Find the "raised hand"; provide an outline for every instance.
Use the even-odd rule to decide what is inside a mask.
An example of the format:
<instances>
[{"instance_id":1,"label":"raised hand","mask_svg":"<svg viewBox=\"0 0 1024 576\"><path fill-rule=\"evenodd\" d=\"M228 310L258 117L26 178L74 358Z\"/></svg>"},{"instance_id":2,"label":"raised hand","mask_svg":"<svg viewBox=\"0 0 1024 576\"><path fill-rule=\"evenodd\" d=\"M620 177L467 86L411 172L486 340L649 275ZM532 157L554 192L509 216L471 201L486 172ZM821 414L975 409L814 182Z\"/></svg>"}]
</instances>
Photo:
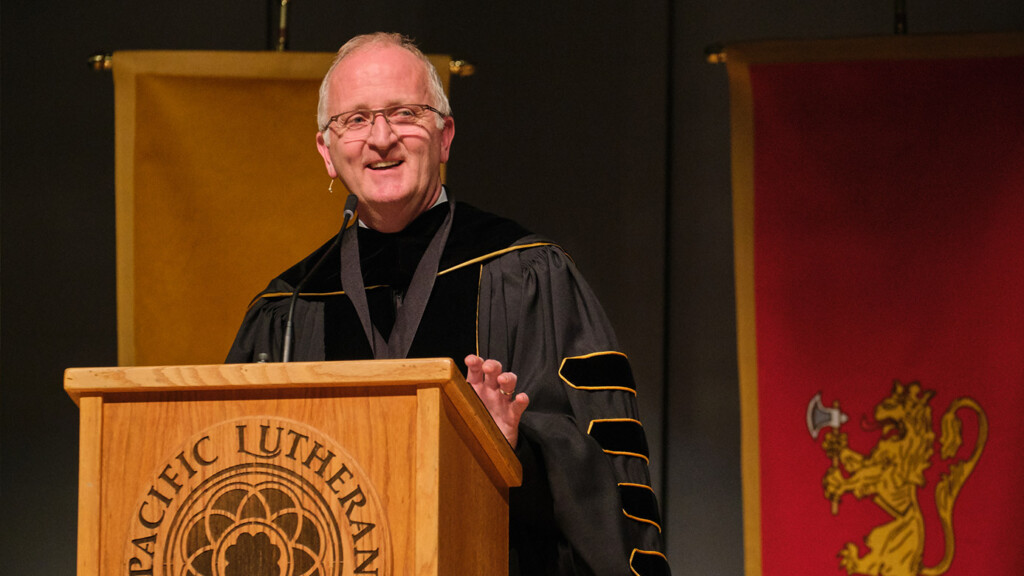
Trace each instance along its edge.
<instances>
[{"instance_id":1,"label":"raised hand","mask_svg":"<svg viewBox=\"0 0 1024 576\"><path fill-rule=\"evenodd\" d=\"M466 380L473 388L482 401L500 430L514 449L517 445L518 437L518 424L529 403L529 397L524 393L515 391L517 383L517 375L511 372L503 372L500 362L490 359L486 360L476 355L469 355L464 359L468 370Z\"/></svg>"}]
</instances>

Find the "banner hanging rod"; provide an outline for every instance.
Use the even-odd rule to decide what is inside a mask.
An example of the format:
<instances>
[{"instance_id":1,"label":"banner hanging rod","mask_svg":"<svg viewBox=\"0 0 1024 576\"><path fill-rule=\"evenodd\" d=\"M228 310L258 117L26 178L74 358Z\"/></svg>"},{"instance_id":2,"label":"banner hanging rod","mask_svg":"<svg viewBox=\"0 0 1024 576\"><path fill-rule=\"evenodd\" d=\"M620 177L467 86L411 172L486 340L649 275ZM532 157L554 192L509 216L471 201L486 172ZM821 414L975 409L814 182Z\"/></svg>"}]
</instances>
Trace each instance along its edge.
<instances>
[{"instance_id":1,"label":"banner hanging rod","mask_svg":"<svg viewBox=\"0 0 1024 576\"><path fill-rule=\"evenodd\" d=\"M88 66L95 71L101 72L105 71L110 72L113 68L113 54L109 52L98 52L89 56L87 62ZM463 77L468 77L475 74L475 65L464 59L450 59L448 65L449 71L452 76Z\"/></svg>"}]
</instances>

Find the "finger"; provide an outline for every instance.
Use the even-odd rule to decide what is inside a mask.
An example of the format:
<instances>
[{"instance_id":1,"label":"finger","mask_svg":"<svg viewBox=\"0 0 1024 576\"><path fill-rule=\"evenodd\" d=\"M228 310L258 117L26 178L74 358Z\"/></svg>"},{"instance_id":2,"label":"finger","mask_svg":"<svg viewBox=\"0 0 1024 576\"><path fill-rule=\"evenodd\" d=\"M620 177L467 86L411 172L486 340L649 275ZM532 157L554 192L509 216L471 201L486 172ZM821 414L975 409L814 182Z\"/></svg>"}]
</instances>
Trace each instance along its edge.
<instances>
[{"instance_id":1,"label":"finger","mask_svg":"<svg viewBox=\"0 0 1024 576\"><path fill-rule=\"evenodd\" d=\"M513 399L511 404L514 417L517 422L525 411L529 404L529 396L525 393L517 393Z\"/></svg>"},{"instance_id":2,"label":"finger","mask_svg":"<svg viewBox=\"0 0 1024 576\"><path fill-rule=\"evenodd\" d=\"M501 374L497 377L498 389L501 393L509 397L510 402L513 399L512 396L514 394L517 383L517 378L516 374L510 372L506 372Z\"/></svg>"},{"instance_id":3,"label":"finger","mask_svg":"<svg viewBox=\"0 0 1024 576\"><path fill-rule=\"evenodd\" d=\"M485 373L493 374L495 375L500 374L502 370L502 366L500 362L492 359L484 360L482 365Z\"/></svg>"},{"instance_id":4,"label":"finger","mask_svg":"<svg viewBox=\"0 0 1024 576\"><path fill-rule=\"evenodd\" d=\"M472 384L478 384L483 381L483 366L484 362L482 358L476 355L471 354L466 356L465 361L467 368L467 381Z\"/></svg>"},{"instance_id":5,"label":"finger","mask_svg":"<svg viewBox=\"0 0 1024 576\"><path fill-rule=\"evenodd\" d=\"M502 368L501 363L495 360L489 359L483 362L482 368L484 376L484 382L489 387L498 387L499 385L497 380L498 376L502 374Z\"/></svg>"}]
</instances>

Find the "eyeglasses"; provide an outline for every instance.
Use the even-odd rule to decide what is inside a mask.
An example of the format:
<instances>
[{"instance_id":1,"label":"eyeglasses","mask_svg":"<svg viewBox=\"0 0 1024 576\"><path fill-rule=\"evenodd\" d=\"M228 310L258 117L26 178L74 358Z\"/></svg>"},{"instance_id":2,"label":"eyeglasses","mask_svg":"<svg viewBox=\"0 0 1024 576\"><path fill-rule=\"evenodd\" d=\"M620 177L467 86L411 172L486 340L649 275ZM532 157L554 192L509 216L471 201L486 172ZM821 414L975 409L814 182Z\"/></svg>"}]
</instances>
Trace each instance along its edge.
<instances>
[{"instance_id":1,"label":"eyeglasses","mask_svg":"<svg viewBox=\"0 0 1024 576\"><path fill-rule=\"evenodd\" d=\"M411 129L418 127L429 112L433 112L442 117L448 116L439 110L426 104L403 104L377 109L359 109L341 113L331 117L321 131L325 131L333 125L337 126L335 132L339 138L344 135L347 140L353 141L367 138L371 127L373 126L378 115L382 116L391 128L399 135L409 134Z\"/></svg>"}]
</instances>

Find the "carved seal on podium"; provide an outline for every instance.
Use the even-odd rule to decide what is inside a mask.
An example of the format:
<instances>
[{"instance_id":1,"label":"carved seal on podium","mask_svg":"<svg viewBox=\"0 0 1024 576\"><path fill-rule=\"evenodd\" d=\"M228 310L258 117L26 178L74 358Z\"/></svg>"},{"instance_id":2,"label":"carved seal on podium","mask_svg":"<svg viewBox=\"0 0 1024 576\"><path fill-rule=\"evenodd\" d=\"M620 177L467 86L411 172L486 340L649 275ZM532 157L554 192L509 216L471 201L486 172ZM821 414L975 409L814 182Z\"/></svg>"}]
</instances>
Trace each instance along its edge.
<instances>
[{"instance_id":1,"label":"carved seal on podium","mask_svg":"<svg viewBox=\"0 0 1024 576\"><path fill-rule=\"evenodd\" d=\"M341 576L391 573L392 555L387 517L372 482L359 465L339 443L311 427L292 420L273 417L248 417L219 423L193 436L173 454L169 454L140 498L126 543L125 574L132 576Z\"/></svg>"}]
</instances>

